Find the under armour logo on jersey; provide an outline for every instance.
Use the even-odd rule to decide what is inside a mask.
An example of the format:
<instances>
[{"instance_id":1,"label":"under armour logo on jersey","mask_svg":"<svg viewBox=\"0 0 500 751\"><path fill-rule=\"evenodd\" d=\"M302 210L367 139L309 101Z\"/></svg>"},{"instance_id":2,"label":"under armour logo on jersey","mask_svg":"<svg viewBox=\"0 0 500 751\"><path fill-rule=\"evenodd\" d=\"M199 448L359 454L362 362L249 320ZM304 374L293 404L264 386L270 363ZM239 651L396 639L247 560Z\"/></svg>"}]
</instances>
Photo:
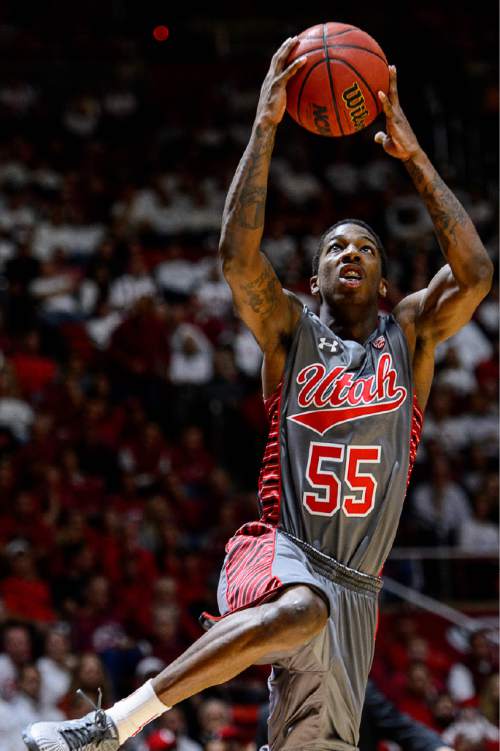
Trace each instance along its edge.
<instances>
[{"instance_id":1,"label":"under armour logo on jersey","mask_svg":"<svg viewBox=\"0 0 500 751\"><path fill-rule=\"evenodd\" d=\"M329 349L331 353L337 353L340 349L340 343L336 340L329 340L325 337L321 337L319 341L319 349L323 350L325 348Z\"/></svg>"}]
</instances>

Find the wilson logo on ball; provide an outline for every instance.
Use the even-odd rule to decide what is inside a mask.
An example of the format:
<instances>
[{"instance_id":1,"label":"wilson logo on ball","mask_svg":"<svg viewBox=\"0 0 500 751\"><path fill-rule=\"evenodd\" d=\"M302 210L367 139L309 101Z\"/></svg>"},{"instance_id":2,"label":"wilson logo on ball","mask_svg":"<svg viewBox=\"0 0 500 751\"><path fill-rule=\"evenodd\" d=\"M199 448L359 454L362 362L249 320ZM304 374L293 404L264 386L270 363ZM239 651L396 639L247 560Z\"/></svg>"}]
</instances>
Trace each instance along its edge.
<instances>
[{"instance_id":1,"label":"wilson logo on ball","mask_svg":"<svg viewBox=\"0 0 500 751\"><path fill-rule=\"evenodd\" d=\"M313 114L314 124L319 134L330 136L331 134L331 130L327 112L327 108L328 107L313 103Z\"/></svg>"},{"instance_id":2,"label":"wilson logo on ball","mask_svg":"<svg viewBox=\"0 0 500 751\"><path fill-rule=\"evenodd\" d=\"M342 94L342 98L347 106L351 120L356 130L360 130L364 127L366 118L369 114L365 104L365 98L357 82L354 82L351 86L345 89Z\"/></svg>"}]
</instances>

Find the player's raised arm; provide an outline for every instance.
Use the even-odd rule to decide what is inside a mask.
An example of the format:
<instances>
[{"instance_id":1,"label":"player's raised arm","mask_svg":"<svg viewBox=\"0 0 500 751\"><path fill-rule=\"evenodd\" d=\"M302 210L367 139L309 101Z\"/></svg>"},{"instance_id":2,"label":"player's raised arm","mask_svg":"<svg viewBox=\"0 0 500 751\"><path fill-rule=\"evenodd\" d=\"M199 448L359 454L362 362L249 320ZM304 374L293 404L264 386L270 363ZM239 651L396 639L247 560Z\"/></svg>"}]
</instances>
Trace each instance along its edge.
<instances>
[{"instance_id":1,"label":"player's raised arm","mask_svg":"<svg viewBox=\"0 0 500 751\"><path fill-rule=\"evenodd\" d=\"M401 108L398 97L395 66L390 66L390 96L379 93L386 117L387 133L379 132L375 137L388 154L403 161L431 216L440 246L448 263L439 270L426 289L407 298L400 303L395 313L413 321L416 337L431 347L451 336L469 321L475 309L490 290L493 272L493 265L470 218L461 204L441 178L420 146Z\"/></svg>"},{"instance_id":2,"label":"player's raised arm","mask_svg":"<svg viewBox=\"0 0 500 751\"><path fill-rule=\"evenodd\" d=\"M260 246L263 232L269 170L277 126L282 119L286 108L286 83L304 63L306 59L298 59L287 67L286 60L297 42L294 37L284 42L272 58L270 67L262 86L250 140L240 162L228 192L224 209L219 250L222 259L224 275L232 290L235 307L239 315L251 330L265 353L272 351L281 335L292 331L300 315L300 308L294 296L284 291L270 263L260 250Z\"/></svg>"}]
</instances>

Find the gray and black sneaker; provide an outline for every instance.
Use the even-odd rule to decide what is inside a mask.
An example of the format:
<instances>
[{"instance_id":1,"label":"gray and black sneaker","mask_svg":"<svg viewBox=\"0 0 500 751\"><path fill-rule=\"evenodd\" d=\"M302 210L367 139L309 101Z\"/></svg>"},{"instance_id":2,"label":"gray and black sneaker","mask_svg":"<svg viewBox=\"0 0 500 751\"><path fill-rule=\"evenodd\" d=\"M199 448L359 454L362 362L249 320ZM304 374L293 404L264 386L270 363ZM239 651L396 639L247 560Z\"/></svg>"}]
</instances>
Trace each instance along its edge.
<instances>
[{"instance_id":1,"label":"gray and black sneaker","mask_svg":"<svg viewBox=\"0 0 500 751\"><path fill-rule=\"evenodd\" d=\"M76 692L82 694L95 709L80 719L60 722L37 722L28 726L21 735L29 751L116 751L120 746L117 729L112 721L101 707L102 695L100 689L97 706L80 691Z\"/></svg>"}]
</instances>

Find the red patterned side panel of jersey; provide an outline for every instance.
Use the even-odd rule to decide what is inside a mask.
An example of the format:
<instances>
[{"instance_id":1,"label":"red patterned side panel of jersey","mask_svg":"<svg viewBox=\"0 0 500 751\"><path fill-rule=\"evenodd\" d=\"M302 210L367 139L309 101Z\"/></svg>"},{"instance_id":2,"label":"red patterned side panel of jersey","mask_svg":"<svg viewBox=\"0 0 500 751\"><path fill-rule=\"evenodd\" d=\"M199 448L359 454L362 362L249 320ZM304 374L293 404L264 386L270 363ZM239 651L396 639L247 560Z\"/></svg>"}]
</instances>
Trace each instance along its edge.
<instances>
[{"instance_id":1,"label":"red patterned side panel of jersey","mask_svg":"<svg viewBox=\"0 0 500 751\"><path fill-rule=\"evenodd\" d=\"M227 555L225 569L227 583L226 596L227 602L231 611L253 604L281 587L282 583L278 578L272 575L272 567L275 555L276 535L276 529L261 522L253 522L243 526L231 539L226 547Z\"/></svg>"},{"instance_id":2,"label":"red patterned side panel of jersey","mask_svg":"<svg viewBox=\"0 0 500 751\"><path fill-rule=\"evenodd\" d=\"M269 431L268 438L264 453L259 477L258 490L261 509L261 521L276 526L279 520L280 508L281 484L280 450L279 439L282 383L280 383L273 395L264 402L269 422Z\"/></svg>"},{"instance_id":3,"label":"red patterned side panel of jersey","mask_svg":"<svg viewBox=\"0 0 500 751\"><path fill-rule=\"evenodd\" d=\"M418 405L416 396L414 396L413 401L412 422L411 426L410 441L409 463L407 479L407 488L408 486L416 457L418 446L420 441L423 424L423 413Z\"/></svg>"}]
</instances>

